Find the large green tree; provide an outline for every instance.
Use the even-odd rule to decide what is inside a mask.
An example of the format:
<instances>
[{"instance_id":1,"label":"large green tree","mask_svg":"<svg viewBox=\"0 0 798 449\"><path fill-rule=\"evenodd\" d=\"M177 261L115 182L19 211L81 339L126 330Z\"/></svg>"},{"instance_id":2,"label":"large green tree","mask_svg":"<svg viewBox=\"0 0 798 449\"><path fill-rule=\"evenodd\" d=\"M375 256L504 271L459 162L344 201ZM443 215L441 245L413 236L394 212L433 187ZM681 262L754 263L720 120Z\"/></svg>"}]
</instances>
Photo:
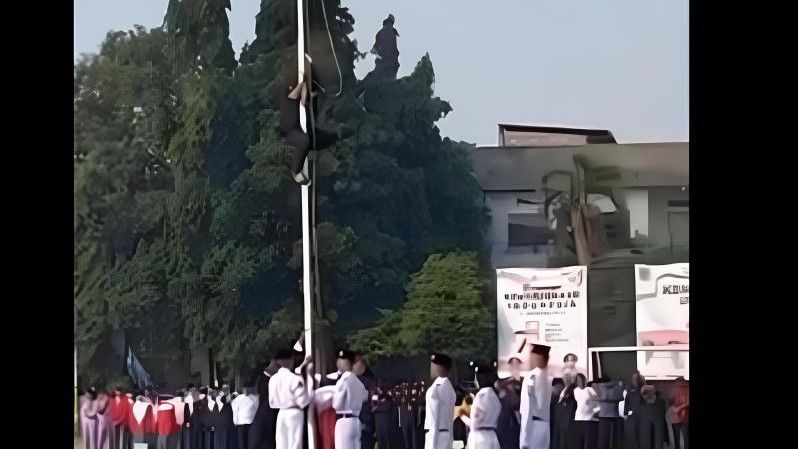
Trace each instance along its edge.
<instances>
[{"instance_id":1,"label":"large green tree","mask_svg":"<svg viewBox=\"0 0 798 449\"><path fill-rule=\"evenodd\" d=\"M407 288L406 300L397 311L385 311L385 317L375 326L358 331L349 339L353 346L362 350L371 357L388 356L426 355L432 352L443 352L463 360L476 357L490 357L495 351L495 321L492 317L495 309L489 294L479 256L474 252L455 251L431 255L424 264L421 270L413 274Z\"/></svg>"},{"instance_id":2,"label":"large green tree","mask_svg":"<svg viewBox=\"0 0 798 449\"><path fill-rule=\"evenodd\" d=\"M228 35L227 0L170 0L163 27L108 34L99 54L85 57L75 66L75 236L77 331L81 370L91 372L97 349L112 329L149 329L150 346L179 339L181 346L214 347L222 361L235 370L253 365L275 346L292 343L302 329L299 189L289 172L292 151L276 132L279 119L277 92L296 65L294 0L263 0L256 21L256 38L235 61ZM319 31L328 24L341 72L342 95L328 98L334 103L334 120L357 132L314 155L321 296L338 340L381 319L380 309L396 309L404 302L404 286L431 253L457 249L482 251L485 215L467 155L472 146L442 138L435 123L452 110L449 104L433 95L434 72L429 55L421 59L411 75L367 90L362 100L354 98L354 63L362 54L348 37L355 20L337 0L326 0L324 12L312 1L310 24ZM323 51L313 58L320 74L338 76L331 59L324 60ZM316 50L324 40L311 36L311 46Z\"/></svg>"}]
</instances>

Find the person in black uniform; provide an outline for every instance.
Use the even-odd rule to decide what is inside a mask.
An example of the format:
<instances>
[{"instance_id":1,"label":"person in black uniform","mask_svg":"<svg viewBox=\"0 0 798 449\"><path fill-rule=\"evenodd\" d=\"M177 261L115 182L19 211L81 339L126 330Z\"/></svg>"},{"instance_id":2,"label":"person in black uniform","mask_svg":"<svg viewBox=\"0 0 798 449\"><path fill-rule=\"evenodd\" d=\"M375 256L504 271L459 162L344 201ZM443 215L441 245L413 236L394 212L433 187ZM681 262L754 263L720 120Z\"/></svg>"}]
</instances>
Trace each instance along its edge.
<instances>
[{"instance_id":1,"label":"person in black uniform","mask_svg":"<svg viewBox=\"0 0 798 449\"><path fill-rule=\"evenodd\" d=\"M377 386L374 392L372 392L370 399L370 408L374 417L375 429L377 443L378 449L398 449L392 447L390 443L391 439L391 426L394 425L394 412L393 414L394 404L392 398L381 386Z\"/></svg>"},{"instance_id":2,"label":"person in black uniform","mask_svg":"<svg viewBox=\"0 0 798 449\"><path fill-rule=\"evenodd\" d=\"M366 401L361 409L359 417L361 424L361 449L374 449L375 418L370 405L370 400L371 396L376 390L376 380L372 371L368 368L362 355L357 353L353 368L353 372L363 384L369 394Z\"/></svg>"},{"instance_id":3,"label":"person in black uniform","mask_svg":"<svg viewBox=\"0 0 798 449\"><path fill-rule=\"evenodd\" d=\"M598 449L622 449L624 446L624 435L623 420L619 413L619 404L623 399L623 393L625 386L622 380L614 381L607 379L601 379L593 384L593 388L596 392L599 409Z\"/></svg>"},{"instance_id":4,"label":"person in black uniform","mask_svg":"<svg viewBox=\"0 0 798 449\"><path fill-rule=\"evenodd\" d=\"M630 383L626 391L623 414L624 422L624 440L626 449L639 449L638 418L638 409L642 402L642 397L639 390L646 384L644 379L636 369L630 376Z\"/></svg>"},{"instance_id":5,"label":"person in black uniform","mask_svg":"<svg viewBox=\"0 0 798 449\"><path fill-rule=\"evenodd\" d=\"M276 445L275 437L277 417L278 410L272 409L269 405L269 393L268 384L270 379L280 368L276 361L291 358L290 351L282 350L274 354L271 360L256 377L255 388L259 397L259 404L253 422L250 427L248 438L248 449L274 449Z\"/></svg>"},{"instance_id":6,"label":"person in black uniform","mask_svg":"<svg viewBox=\"0 0 798 449\"><path fill-rule=\"evenodd\" d=\"M399 384L397 384L390 389L388 393L391 398L391 401L393 405L392 410L392 422L390 428L389 444L393 448L411 449L409 448L404 448L404 437L401 426L401 411L402 407L401 400L401 388Z\"/></svg>"},{"instance_id":7,"label":"person in black uniform","mask_svg":"<svg viewBox=\"0 0 798 449\"><path fill-rule=\"evenodd\" d=\"M574 384L570 374L566 374L563 379L564 387L557 397L553 401L553 409L551 415L552 422L551 427L551 436L552 440L551 449L567 449L569 431L574 420L577 404L573 393L574 389Z\"/></svg>"},{"instance_id":8,"label":"person in black uniform","mask_svg":"<svg viewBox=\"0 0 798 449\"><path fill-rule=\"evenodd\" d=\"M286 142L296 150L292 170L295 181L301 184L306 184L310 182L302 171L309 152L313 146L313 140L315 136L316 149L320 150L329 147L339 139L350 136L355 133L352 128L335 123L332 118L335 108L332 104L332 99L321 97L313 102L313 111L315 119L312 123L310 117L306 122L307 131L303 131L300 124L300 104L305 105L308 114L308 100L309 96L308 87L304 81L298 83L294 80L287 80L282 84L286 87L277 93L280 106L280 117L279 132ZM314 129L309 128L313 123Z\"/></svg>"},{"instance_id":9,"label":"person in black uniform","mask_svg":"<svg viewBox=\"0 0 798 449\"><path fill-rule=\"evenodd\" d=\"M502 407L497 426L497 435L501 449L518 449L520 444L520 415L521 373L521 359L513 357L508 361L510 369L510 376L499 381L499 387L498 394Z\"/></svg>"},{"instance_id":10,"label":"person in black uniform","mask_svg":"<svg viewBox=\"0 0 798 449\"><path fill-rule=\"evenodd\" d=\"M639 445L640 449L663 449L663 443L667 437L667 427L665 419L666 406L665 401L658 396L653 386L643 386L640 394L643 399L637 408L639 433Z\"/></svg>"},{"instance_id":11,"label":"person in black uniform","mask_svg":"<svg viewBox=\"0 0 798 449\"><path fill-rule=\"evenodd\" d=\"M405 449L419 449L420 446L416 430L417 424L417 401L413 394L409 383L403 383L400 391L399 410L399 425L403 438Z\"/></svg>"}]
</instances>

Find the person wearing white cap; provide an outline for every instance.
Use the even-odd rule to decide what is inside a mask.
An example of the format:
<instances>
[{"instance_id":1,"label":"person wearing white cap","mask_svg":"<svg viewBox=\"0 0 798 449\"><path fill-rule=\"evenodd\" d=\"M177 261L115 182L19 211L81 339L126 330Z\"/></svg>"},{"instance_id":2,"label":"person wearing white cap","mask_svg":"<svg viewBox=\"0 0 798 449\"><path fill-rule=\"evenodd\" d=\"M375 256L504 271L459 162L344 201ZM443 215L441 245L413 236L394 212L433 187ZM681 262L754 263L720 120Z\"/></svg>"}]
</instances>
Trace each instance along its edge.
<instances>
[{"instance_id":1,"label":"person wearing white cap","mask_svg":"<svg viewBox=\"0 0 798 449\"><path fill-rule=\"evenodd\" d=\"M336 419L334 437L335 449L360 449L361 443L361 425L359 417L363 403L368 399L368 393L363 384L352 371L357 354L349 350L340 350L337 355L336 365L341 373L336 383L332 401L332 405L336 412Z\"/></svg>"},{"instance_id":2,"label":"person wearing white cap","mask_svg":"<svg viewBox=\"0 0 798 449\"><path fill-rule=\"evenodd\" d=\"M520 402L521 425L520 438L520 449L549 449L550 443L550 412L552 393L552 381L547 372L550 347L545 345L534 344L531 351L530 359L533 369L523 378Z\"/></svg>"}]
</instances>

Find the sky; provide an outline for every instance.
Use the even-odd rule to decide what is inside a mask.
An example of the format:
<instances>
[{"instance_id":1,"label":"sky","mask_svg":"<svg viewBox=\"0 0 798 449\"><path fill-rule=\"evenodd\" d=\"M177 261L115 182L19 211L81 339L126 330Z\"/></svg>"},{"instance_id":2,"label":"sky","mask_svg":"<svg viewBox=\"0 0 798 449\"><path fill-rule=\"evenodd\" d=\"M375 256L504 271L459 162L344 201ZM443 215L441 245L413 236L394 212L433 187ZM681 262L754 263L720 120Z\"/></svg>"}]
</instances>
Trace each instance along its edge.
<instances>
[{"instance_id":1,"label":"sky","mask_svg":"<svg viewBox=\"0 0 798 449\"><path fill-rule=\"evenodd\" d=\"M453 112L437 123L445 137L485 145L497 145L498 123L565 126L610 129L620 143L689 140L689 0L342 0L356 19L355 30L350 37L357 40L361 51L369 51L384 18L390 13L395 16L401 67L398 76L409 75L424 53L429 53L436 72L435 94L453 105ZM154 28L162 23L168 0L74 0L74 54L95 53L108 30L130 29L135 23ZM230 15L231 40L237 55L245 42L254 40L254 20L261 0L233 0ZM374 67L373 55L359 62L355 72L361 78Z\"/></svg>"}]
</instances>

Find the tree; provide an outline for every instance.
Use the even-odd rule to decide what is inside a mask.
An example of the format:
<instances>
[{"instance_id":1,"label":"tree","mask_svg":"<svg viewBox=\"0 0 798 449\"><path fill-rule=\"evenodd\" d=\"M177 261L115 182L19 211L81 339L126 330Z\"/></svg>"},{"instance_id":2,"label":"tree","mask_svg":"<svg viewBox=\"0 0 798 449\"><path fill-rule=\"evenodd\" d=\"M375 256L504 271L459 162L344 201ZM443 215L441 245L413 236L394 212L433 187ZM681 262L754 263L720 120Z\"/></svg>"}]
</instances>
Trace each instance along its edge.
<instances>
[{"instance_id":1,"label":"tree","mask_svg":"<svg viewBox=\"0 0 798 449\"><path fill-rule=\"evenodd\" d=\"M256 22L257 37L236 62L228 39L227 0L170 0L163 28L109 33L98 54L84 58L75 66L75 237L77 332L81 371L91 370L98 348L112 329L147 329L151 345L178 340L181 346L212 347L231 372L251 367L278 346L291 345L302 331L300 194L289 169L292 151L277 134L279 97L284 79L296 68L295 11L293 0L263 0ZM400 307L408 280L430 254L459 249L481 252L486 215L468 157L473 145L442 138L435 123L452 110L449 104L433 95L434 72L429 55L421 59L410 76L365 91L365 112L354 95L354 62L362 55L348 36L355 21L338 0L326 0L323 12L314 1L309 12L314 29L323 31L325 10L341 71L342 95L330 97L336 122L358 131L314 155L321 296L327 306L324 318L333 323L338 341L382 318L379 310ZM321 58L313 58L319 73L325 72ZM328 38L311 38L315 49ZM387 333L389 323L374 329Z\"/></svg>"},{"instance_id":2,"label":"tree","mask_svg":"<svg viewBox=\"0 0 798 449\"><path fill-rule=\"evenodd\" d=\"M396 312L389 312L377 325L357 332L349 339L352 346L362 350L369 356L426 355L432 352L444 352L456 358L491 357L495 349L495 323L493 319L493 303L487 293L487 283L480 268L479 257L475 252L452 251L445 253L431 255L424 264L422 269L413 275L407 287L407 296L403 305Z\"/></svg>"},{"instance_id":3,"label":"tree","mask_svg":"<svg viewBox=\"0 0 798 449\"><path fill-rule=\"evenodd\" d=\"M149 32L137 25L134 32L109 32L99 54L82 58L75 67L74 124L74 229L76 337L80 367L86 372L103 364L94 355L112 328L130 326L136 316L116 312L129 309L124 298L111 293L120 290L119 279L128 280L125 265L136 253L140 239L154 237L163 227L165 199L171 176L164 152L170 135L173 103L170 91L173 73L161 54L166 42L166 35L156 30ZM151 295L143 294L135 298L136 310L145 313L152 302Z\"/></svg>"}]
</instances>

